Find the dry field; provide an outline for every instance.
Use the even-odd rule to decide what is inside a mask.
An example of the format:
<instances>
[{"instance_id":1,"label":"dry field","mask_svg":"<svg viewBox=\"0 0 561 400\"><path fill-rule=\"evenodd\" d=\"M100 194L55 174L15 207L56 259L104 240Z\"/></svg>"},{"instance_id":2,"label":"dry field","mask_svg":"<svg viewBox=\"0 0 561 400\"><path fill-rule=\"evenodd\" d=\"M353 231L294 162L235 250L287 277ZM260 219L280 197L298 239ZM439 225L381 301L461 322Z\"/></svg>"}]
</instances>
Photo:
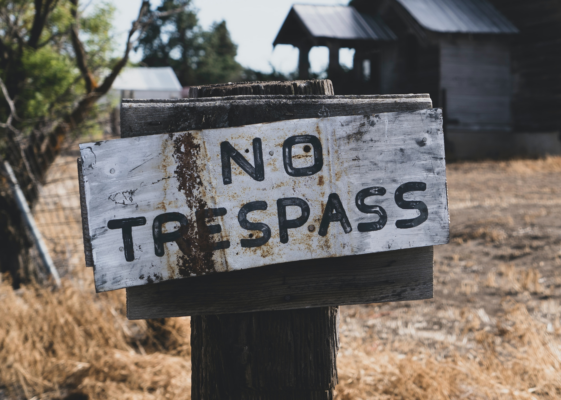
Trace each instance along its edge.
<instances>
[{"instance_id":1,"label":"dry field","mask_svg":"<svg viewBox=\"0 0 561 400\"><path fill-rule=\"evenodd\" d=\"M437 248L435 259L435 295L433 300L404 303L341 307L341 346L338 359L339 383L335 391L338 399L561 399L561 157L542 160L451 164L448 171L452 234L451 244ZM79 259L66 251L68 256L57 256L65 275L63 288L58 291L31 286L13 292L5 275L0 285L0 399L190 399L189 318L170 319L164 325L159 321L127 321L124 315L124 295L122 291L95 295L90 270L84 268ZM64 206L69 218L75 218L74 203Z\"/></svg>"}]
</instances>

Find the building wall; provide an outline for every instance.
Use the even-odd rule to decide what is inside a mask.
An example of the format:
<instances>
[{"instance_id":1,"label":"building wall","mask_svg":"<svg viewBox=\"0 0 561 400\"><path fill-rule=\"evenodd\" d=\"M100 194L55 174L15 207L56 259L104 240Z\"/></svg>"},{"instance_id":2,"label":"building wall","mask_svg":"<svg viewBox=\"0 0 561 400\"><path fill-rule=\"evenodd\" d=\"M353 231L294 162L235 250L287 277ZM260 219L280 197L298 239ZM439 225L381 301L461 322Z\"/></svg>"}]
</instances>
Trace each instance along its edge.
<instances>
[{"instance_id":1,"label":"building wall","mask_svg":"<svg viewBox=\"0 0 561 400\"><path fill-rule=\"evenodd\" d=\"M398 81L399 81L398 66L398 48L396 44L388 44L381 49L380 56L380 65L379 69L380 75L380 94L388 94L397 93Z\"/></svg>"},{"instance_id":2,"label":"building wall","mask_svg":"<svg viewBox=\"0 0 561 400\"><path fill-rule=\"evenodd\" d=\"M515 130L521 132L538 132L561 131L561 0L490 0L507 18L515 24L520 31L514 42L512 56L515 79L513 106L513 120Z\"/></svg>"},{"instance_id":3,"label":"building wall","mask_svg":"<svg viewBox=\"0 0 561 400\"><path fill-rule=\"evenodd\" d=\"M381 52L380 63L380 93L387 94L429 93L435 107L439 107L439 50L437 45L421 45L414 35L406 34L395 43L384 46Z\"/></svg>"},{"instance_id":4,"label":"building wall","mask_svg":"<svg viewBox=\"0 0 561 400\"><path fill-rule=\"evenodd\" d=\"M510 59L510 49L508 40L502 40L491 37L471 37L464 35L443 37L440 41L440 80L441 90L445 90L446 101L445 108L446 122L448 130L501 131L510 131L512 116L511 111L512 79Z\"/></svg>"}]
</instances>

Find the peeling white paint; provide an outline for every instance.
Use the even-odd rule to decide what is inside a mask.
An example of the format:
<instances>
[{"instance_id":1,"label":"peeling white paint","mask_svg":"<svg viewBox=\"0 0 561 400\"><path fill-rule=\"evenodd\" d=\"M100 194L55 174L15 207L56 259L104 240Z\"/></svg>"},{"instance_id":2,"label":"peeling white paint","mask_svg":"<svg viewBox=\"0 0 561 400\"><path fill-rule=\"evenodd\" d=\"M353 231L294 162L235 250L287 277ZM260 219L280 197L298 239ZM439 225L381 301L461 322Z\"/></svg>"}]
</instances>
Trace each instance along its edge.
<instances>
[{"instance_id":1,"label":"peeling white paint","mask_svg":"<svg viewBox=\"0 0 561 400\"><path fill-rule=\"evenodd\" d=\"M213 252L212 261L217 272L223 272L299 260L361 254L448 243L449 232L442 119L440 110L425 110L414 112L388 113L374 116L358 116L295 120L230 128L157 135L79 145L85 160L83 174L97 290L104 291L191 276L193 272L182 272L176 260L183 254L175 242L165 243L165 256L159 257L155 255L152 227L155 217L164 213L177 212L186 216L190 224L195 224L195 210L188 207L185 197L196 195L210 207L226 209L227 214L206 223L221 225L222 233L210 236L216 241L230 240L230 248ZM318 138L322 145L323 168L312 176L294 177L287 175L283 162L283 143L288 137L310 135ZM223 185L220 143L227 141L254 166L253 138L261 138L265 178L257 182L232 160L232 184ZM174 155L177 144L187 134L200 149L195 162L200 172L201 183L191 194L179 191L181 177L176 174L179 160ZM289 243L280 243L277 199L295 197L306 200L311 214L305 225L297 229L289 229ZM424 182L427 190L406 193L403 199L421 201L428 207L428 219L420 225L409 229L397 229L396 220L416 218L419 211L398 208L395 198L396 188L408 182ZM380 231L359 232L357 224L377 221L377 215L360 213L356 205L356 195L360 190L374 186L386 188L386 195L368 197L365 204L382 206L387 214L387 223ZM265 201L268 209L249 212L247 219L251 222L262 222L270 227L271 239L261 247L245 248L240 245L241 239L255 239L261 235L260 231L247 231L240 226L238 214L243 205L255 201ZM326 236L320 236L318 232L326 202L331 193L338 194L353 229L346 234L340 222L331 222ZM146 218L146 225L133 227L134 261L128 262L124 258L122 230L106 228L112 219ZM314 164L313 152L300 144L293 146L292 157L294 168L303 168ZM287 207L287 218L292 219L302 214L298 208ZM177 147L186 152L184 143Z\"/></svg>"}]
</instances>

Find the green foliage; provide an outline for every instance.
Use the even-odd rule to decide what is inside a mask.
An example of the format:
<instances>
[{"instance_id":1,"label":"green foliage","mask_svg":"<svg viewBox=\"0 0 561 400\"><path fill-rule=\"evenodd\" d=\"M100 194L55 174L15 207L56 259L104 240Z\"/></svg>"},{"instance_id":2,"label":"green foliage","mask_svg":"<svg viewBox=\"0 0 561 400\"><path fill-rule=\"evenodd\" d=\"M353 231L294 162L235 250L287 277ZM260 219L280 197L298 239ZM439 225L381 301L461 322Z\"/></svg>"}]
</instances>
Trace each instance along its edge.
<instances>
[{"instance_id":1,"label":"green foliage","mask_svg":"<svg viewBox=\"0 0 561 400\"><path fill-rule=\"evenodd\" d=\"M113 37L113 32L112 21L116 8L111 3L107 2L98 5L89 13L81 17L81 27L80 25L82 39L85 49L88 54L88 65L90 70L96 72L97 76L105 68L109 68L113 63L112 59L116 50L116 43Z\"/></svg>"},{"instance_id":2,"label":"green foliage","mask_svg":"<svg viewBox=\"0 0 561 400\"><path fill-rule=\"evenodd\" d=\"M146 19L154 18L154 22L150 25L140 39L136 49L142 50L143 54L142 64L150 67L167 66L172 66L182 85L187 86L214 83L222 83L239 79L243 69L235 60L237 47L232 41L225 22L214 24L210 30L205 32L200 26L191 0L164 0L162 4L149 14ZM164 14L182 7L180 12Z\"/></svg>"},{"instance_id":3,"label":"green foliage","mask_svg":"<svg viewBox=\"0 0 561 400\"><path fill-rule=\"evenodd\" d=\"M55 115L59 115L70 107L75 94L73 85L81 78L73 62L66 54L60 53L52 46L48 45L37 50L25 49L22 59L22 66L26 77L25 84L18 94L18 113L33 126L34 121Z\"/></svg>"},{"instance_id":4,"label":"green foliage","mask_svg":"<svg viewBox=\"0 0 561 400\"><path fill-rule=\"evenodd\" d=\"M242 71L241 65L234 60L237 53L237 47L232 41L226 25L226 21L222 21L213 25L210 31L203 34L204 54L201 58L196 71L199 84L225 83L238 80Z\"/></svg>"},{"instance_id":5,"label":"green foliage","mask_svg":"<svg viewBox=\"0 0 561 400\"><path fill-rule=\"evenodd\" d=\"M196 78L194 70L200 57L203 53L202 43L196 14L191 8L191 0L164 0L161 5L151 12L146 18L154 20L141 37L135 50L141 49L143 53L142 64L151 67L171 66L183 85L192 84ZM156 13L163 13L170 12L182 6L182 11L165 16L154 17Z\"/></svg>"},{"instance_id":6,"label":"green foliage","mask_svg":"<svg viewBox=\"0 0 561 400\"><path fill-rule=\"evenodd\" d=\"M271 65L272 72L268 73L252 70L254 69L246 68L244 69L241 75L241 81L282 81L293 80L297 79L297 71L286 75L278 71Z\"/></svg>"},{"instance_id":7,"label":"green foliage","mask_svg":"<svg viewBox=\"0 0 561 400\"><path fill-rule=\"evenodd\" d=\"M70 31L75 19L72 14L73 6L69 0L59 0L48 15L43 29L36 45L29 44L36 11L32 0L0 0L0 76L7 86L10 96L14 101L20 120L14 121L14 125L26 135L33 131L41 131L53 126L62 116L68 114L85 93L84 83L76 64L76 58L71 44ZM89 7L79 19L80 37L87 53L86 64L97 81L111 67L116 48L112 30L112 21L115 7L108 2ZM9 109L0 91L0 122L6 121L9 114ZM95 112L88 117L96 118Z\"/></svg>"}]
</instances>

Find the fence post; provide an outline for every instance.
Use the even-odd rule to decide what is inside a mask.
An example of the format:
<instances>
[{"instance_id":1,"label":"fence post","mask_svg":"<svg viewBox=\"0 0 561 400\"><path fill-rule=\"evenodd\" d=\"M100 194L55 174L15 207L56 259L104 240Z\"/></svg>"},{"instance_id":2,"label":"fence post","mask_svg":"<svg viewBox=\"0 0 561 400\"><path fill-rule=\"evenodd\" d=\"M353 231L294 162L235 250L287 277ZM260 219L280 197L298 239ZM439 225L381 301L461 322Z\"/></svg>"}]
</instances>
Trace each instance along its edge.
<instances>
[{"instance_id":1,"label":"fence post","mask_svg":"<svg viewBox=\"0 0 561 400\"><path fill-rule=\"evenodd\" d=\"M25 224L31 235L34 244L39 254L43 264L49 275L53 277L56 286L60 288L60 278L48 251L41 234L36 225L32 214L28 206L27 201L18 183L14 173L10 165L7 161L4 161L4 168L8 175L13 194Z\"/></svg>"},{"instance_id":2,"label":"fence post","mask_svg":"<svg viewBox=\"0 0 561 400\"><path fill-rule=\"evenodd\" d=\"M193 316L191 320L192 376L192 400L213 399L286 399L327 400L333 398L332 392L337 382L336 357L338 349L337 325L338 319L338 307L321 307L312 309L202 316ZM195 92L201 95L208 91L214 96L229 96L238 92L237 85L223 87L201 87ZM334 95L332 85L310 85L310 95ZM275 87L268 84L268 90L275 94ZM279 87L286 88L285 82Z\"/></svg>"}]
</instances>

